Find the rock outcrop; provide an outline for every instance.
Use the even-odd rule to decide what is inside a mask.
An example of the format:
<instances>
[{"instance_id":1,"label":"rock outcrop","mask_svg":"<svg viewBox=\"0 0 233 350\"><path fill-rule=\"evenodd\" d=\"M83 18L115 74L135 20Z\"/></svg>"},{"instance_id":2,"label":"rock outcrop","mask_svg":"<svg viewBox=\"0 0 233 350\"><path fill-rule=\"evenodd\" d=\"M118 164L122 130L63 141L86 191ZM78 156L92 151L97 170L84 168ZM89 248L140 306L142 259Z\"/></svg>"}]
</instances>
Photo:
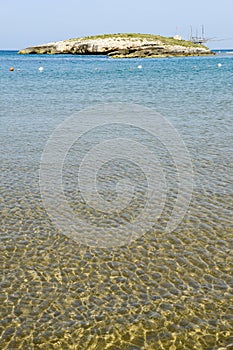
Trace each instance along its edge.
<instances>
[{"instance_id":1,"label":"rock outcrop","mask_svg":"<svg viewBox=\"0 0 233 350\"><path fill-rule=\"evenodd\" d=\"M63 54L86 55L107 55L114 58L145 57L159 57L182 56L196 56L213 54L206 46L195 44L189 41L146 34L111 34L109 35L104 35L66 40L62 41L48 43L43 45L30 47L19 51L20 54Z\"/></svg>"}]
</instances>

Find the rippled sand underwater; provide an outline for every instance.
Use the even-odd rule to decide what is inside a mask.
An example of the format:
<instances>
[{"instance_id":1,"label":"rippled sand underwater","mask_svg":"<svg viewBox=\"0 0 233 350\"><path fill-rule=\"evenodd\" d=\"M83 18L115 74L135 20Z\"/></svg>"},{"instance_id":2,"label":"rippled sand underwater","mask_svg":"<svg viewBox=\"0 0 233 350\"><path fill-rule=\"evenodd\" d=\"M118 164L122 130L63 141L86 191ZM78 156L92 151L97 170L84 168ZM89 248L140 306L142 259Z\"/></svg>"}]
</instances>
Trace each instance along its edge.
<instances>
[{"instance_id":1,"label":"rippled sand underwater","mask_svg":"<svg viewBox=\"0 0 233 350\"><path fill-rule=\"evenodd\" d=\"M5 152L2 157L3 191L2 228L0 244L1 273L0 292L0 349L23 350L35 349L132 350L169 350L196 349L217 350L233 349L233 262L232 253L233 237L232 214L232 171L233 165L230 141L232 104L230 100L223 105L217 100L219 110L214 113L214 121L201 119L195 123L187 119L177 123L193 160L194 174L194 188L192 200L184 219L174 232L166 234L164 227L171 208L169 202L163 217L157 222L152 230L127 246L111 248L87 247L68 238L56 229L44 208L40 195L38 170L40 157L47 137L54 126L50 119L43 124L34 117L29 118L29 107L21 106L20 112L13 106L6 119L3 134ZM23 109L28 107L27 116L23 118ZM72 206L72 193L66 195ZM36 100L35 105L38 109L42 101ZM226 112L217 120L220 110ZM121 73L115 73L117 78L122 79ZM23 96L25 104L29 92ZM52 111L52 105L48 111L48 116ZM17 113L21 116L20 120L16 118ZM7 108L3 101L3 110ZM167 61L160 61L162 66ZM129 96L135 96L132 91Z\"/></svg>"},{"instance_id":2,"label":"rippled sand underwater","mask_svg":"<svg viewBox=\"0 0 233 350\"><path fill-rule=\"evenodd\" d=\"M4 213L4 231L9 233L2 236L1 245L1 262L2 270L1 293L1 348L6 349L164 349L207 349L232 348L232 260L230 238L232 231L228 226L230 220L227 205L222 210L222 223L212 210L219 209L219 198L208 198L208 205L198 203L196 198L191 206L185 222L172 234L164 234L162 230L156 230L129 246L113 250L88 248L76 245L68 239L56 233L39 202L32 210L35 198L30 198L27 204L21 200L17 201L18 206ZM18 229L18 235L10 236L9 232L15 225Z\"/></svg>"}]
</instances>

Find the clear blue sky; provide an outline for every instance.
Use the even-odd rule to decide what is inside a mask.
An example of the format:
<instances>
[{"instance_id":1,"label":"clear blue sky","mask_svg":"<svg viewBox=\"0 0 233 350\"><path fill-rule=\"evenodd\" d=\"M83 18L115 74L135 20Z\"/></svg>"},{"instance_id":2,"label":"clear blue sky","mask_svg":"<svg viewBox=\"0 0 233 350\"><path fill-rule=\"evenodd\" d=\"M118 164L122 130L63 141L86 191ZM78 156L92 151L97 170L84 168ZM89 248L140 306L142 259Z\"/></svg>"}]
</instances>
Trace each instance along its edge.
<instances>
[{"instance_id":1,"label":"clear blue sky","mask_svg":"<svg viewBox=\"0 0 233 350\"><path fill-rule=\"evenodd\" d=\"M171 36L177 33L188 39L191 24L194 29L200 28L204 23L207 37L216 37L225 41L210 41L207 45L211 48L233 48L233 0L158 0L91 0L35 0L0 0L0 49L18 49L33 45L76 37L94 34L126 32L149 33Z\"/></svg>"}]
</instances>

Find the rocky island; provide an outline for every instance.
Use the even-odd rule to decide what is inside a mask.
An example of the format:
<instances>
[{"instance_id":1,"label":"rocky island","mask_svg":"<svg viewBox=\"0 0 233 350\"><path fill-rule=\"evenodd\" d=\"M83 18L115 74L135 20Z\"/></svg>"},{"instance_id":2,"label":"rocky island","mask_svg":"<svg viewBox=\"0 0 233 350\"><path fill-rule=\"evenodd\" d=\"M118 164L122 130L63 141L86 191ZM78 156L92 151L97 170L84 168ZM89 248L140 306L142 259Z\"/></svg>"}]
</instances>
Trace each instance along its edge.
<instances>
[{"instance_id":1,"label":"rocky island","mask_svg":"<svg viewBox=\"0 0 233 350\"><path fill-rule=\"evenodd\" d=\"M114 58L136 58L157 57L192 56L213 55L213 52L205 46L199 44L195 44L186 40L181 40L181 38L173 38L147 34L108 34L81 38L77 38L61 41L48 43L43 45L29 47L19 51L19 54L63 54L86 55L107 55Z\"/></svg>"}]
</instances>

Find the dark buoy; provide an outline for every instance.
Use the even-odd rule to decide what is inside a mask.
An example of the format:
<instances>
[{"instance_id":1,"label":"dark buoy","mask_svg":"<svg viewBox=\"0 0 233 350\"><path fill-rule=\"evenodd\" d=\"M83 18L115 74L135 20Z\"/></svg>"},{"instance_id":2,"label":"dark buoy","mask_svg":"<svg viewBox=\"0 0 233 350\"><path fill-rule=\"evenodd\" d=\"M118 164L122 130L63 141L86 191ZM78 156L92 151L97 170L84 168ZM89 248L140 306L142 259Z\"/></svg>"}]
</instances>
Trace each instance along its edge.
<instances>
[{"instance_id":1,"label":"dark buoy","mask_svg":"<svg viewBox=\"0 0 233 350\"><path fill-rule=\"evenodd\" d=\"M10 67L9 70L10 71L14 71L14 67Z\"/></svg>"}]
</instances>

